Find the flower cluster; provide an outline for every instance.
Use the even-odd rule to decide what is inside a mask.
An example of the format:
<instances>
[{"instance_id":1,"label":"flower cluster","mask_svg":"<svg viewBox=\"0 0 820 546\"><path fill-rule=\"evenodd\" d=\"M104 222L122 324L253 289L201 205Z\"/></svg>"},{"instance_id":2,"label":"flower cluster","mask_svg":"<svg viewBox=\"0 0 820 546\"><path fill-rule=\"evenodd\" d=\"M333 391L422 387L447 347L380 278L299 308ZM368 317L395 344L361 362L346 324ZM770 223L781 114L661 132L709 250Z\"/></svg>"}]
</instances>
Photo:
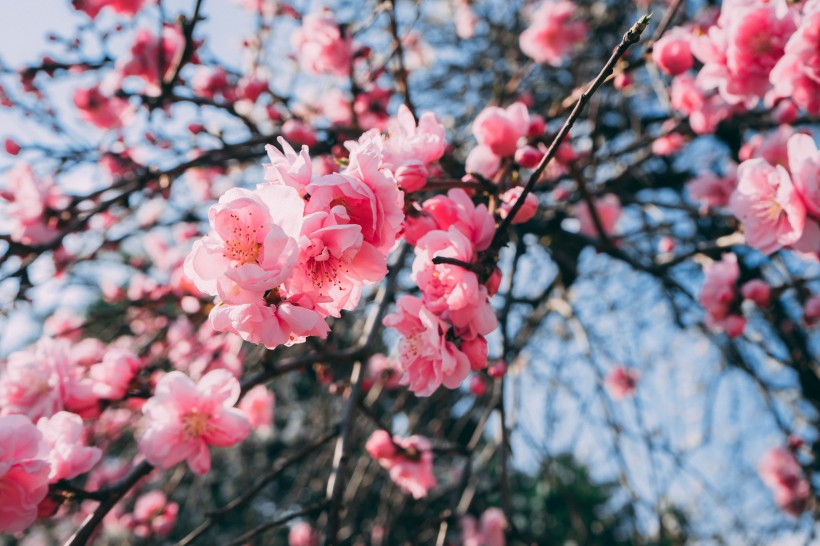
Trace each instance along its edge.
<instances>
[{"instance_id":1,"label":"flower cluster","mask_svg":"<svg viewBox=\"0 0 820 546\"><path fill-rule=\"evenodd\" d=\"M365 448L369 455L388 471L391 479L401 490L412 495L416 500L427 496L429 490L437 486L437 482L433 470L433 458L429 440L420 436L412 436L405 438L391 435L383 430L376 430L366 442Z\"/></svg>"},{"instance_id":2,"label":"flower cluster","mask_svg":"<svg viewBox=\"0 0 820 546\"><path fill-rule=\"evenodd\" d=\"M759 463L758 471L763 481L774 493L777 505L787 513L796 516L802 513L806 508L811 495L809 483L806 479L803 471L792 450L785 447L771 449Z\"/></svg>"},{"instance_id":3,"label":"flower cluster","mask_svg":"<svg viewBox=\"0 0 820 546\"><path fill-rule=\"evenodd\" d=\"M210 316L214 330L235 332L245 340L271 348L303 342L308 336L325 337L329 330L325 318L339 316L341 311L356 308L364 284L378 282L386 275L386 256L397 240L403 219L403 197L390 170L380 169L381 153L374 143L362 146L351 154L349 164L343 172L314 177L306 146L298 154L282 139L283 151L268 146L271 163L266 169L266 182L253 190L231 189L209 211L210 233L196 242L185 263L185 273L203 293L218 297Z\"/></svg>"},{"instance_id":4,"label":"flower cluster","mask_svg":"<svg viewBox=\"0 0 820 546\"><path fill-rule=\"evenodd\" d=\"M742 334L745 327L746 321L740 309L740 296L737 284L740 273L736 254L727 253L722 256L721 261L710 262L704 266L705 278L699 301L706 311L706 325L716 331L724 331L729 337L736 337Z\"/></svg>"}]
</instances>

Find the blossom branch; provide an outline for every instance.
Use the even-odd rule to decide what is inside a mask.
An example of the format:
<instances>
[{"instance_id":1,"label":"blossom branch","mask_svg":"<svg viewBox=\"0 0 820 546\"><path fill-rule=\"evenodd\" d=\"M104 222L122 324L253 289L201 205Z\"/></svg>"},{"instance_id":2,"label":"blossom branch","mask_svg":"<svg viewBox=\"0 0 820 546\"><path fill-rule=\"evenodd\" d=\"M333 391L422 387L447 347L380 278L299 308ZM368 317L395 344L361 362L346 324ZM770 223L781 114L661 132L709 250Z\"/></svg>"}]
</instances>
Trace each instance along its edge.
<instances>
[{"instance_id":1,"label":"blossom branch","mask_svg":"<svg viewBox=\"0 0 820 546\"><path fill-rule=\"evenodd\" d=\"M587 89L579 98L576 104L550 145L546 153L532 173L526 185L504 220L500 223L490 248L497 252L506 241L506 229L518 212L523 206L527 195L531 192L550 162L556 155L559 147L567 137L571 129L590 99L606 80L611 73L615 65L631 46L639 41L641 35L648 25L651 15L645 15L638 20L623 36L621 41L615 49L609 59L600 72Z\"/></svg>"}]
</instances>

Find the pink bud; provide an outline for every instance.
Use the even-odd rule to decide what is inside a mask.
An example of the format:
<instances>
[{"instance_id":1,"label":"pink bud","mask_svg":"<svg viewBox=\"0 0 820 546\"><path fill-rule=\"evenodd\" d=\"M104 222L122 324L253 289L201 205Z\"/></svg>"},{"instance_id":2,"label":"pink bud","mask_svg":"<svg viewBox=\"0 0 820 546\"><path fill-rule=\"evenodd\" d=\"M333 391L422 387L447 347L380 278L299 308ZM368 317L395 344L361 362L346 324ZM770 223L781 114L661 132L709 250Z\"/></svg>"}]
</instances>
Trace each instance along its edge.
<instances>
[{"instance_id":1,"label":"pink bud","mask_svg":"<svg viewBox=\"0 0 820 546\"><path fill-rule=\"evenodd\" d=\"M398 182L402 189L407 192L411 192L419 190L425 186L428 176L428 172L425 166L421 161L415 160L411 160L397 169L395 175Z\"/></svg>"},{"instance_id":2,"label":"pink bud","mask_svg":"<svg viewBox=\"0 0 820 546\"><path fill-rule=\"evenodd\" d=\"M482 396L486 393L487 389L486 381L482 376L478 375L473 375L470 381L469 388L472 393L476 396Z\"/></svg>"},{"instance_id":3,"label":"pink bud","mask_svg":"<svg viewBox=\"0 0 820 546\"><path fill-rule=\"evenodd\" d=\"M495 295L498 291L500 287L502 279L502 273L500 268L496 267L493 271L490 277L487 281L486 285L488 292L491 297Z\"/></svg>"},{"instance_id":4,"label":"pink bud","mask_svg":"<svg viewBox=\"0 0 820 546\"><path fill-rule=\"evenodd\" d=\"M495 379L499 379L503 377L507 371L507 366L503 361L499 361L494 364L488 369L488 375Z\"/></svg>"},{"instance_id":5,"label":"pink bud","mask_svg":"<svg viewBox=\"0 0 820 546\"><path fill-rule=\"evenodd\" d=\"M660 239L658 244L658 248L660 252L665 253L669 253L674 251L676 247L675 241L670 237L665 236Z\"/></svg>"},{"instance_id":6,"label":"pink bud","mask_svg":"<svg viewBox=\"0 0 820 546\"><path fill-rule=\"evenodd\" d=\"M527 145L517 150L515 154L515 161L524 168L531 169L537 166L544 154L534 147Z\"/></svg>"},{"instance_id":7,"label":"pink bud","mask_svg":"<svg viewBox=\"0 0 820 546\"><path fill-rule=\"evenodd\" d=\"M481 370L487 367L487 362L488 348L486 340L483 336L479 335L477 337L471 340L463 340L461 346L461 350L468 358L472 369L476 371Z\"/></svg>"},{"instance_id":8,"label":"pink bud","mask_svg":"<svg viewBox=\"0 0 820 546\"><path fill-rule=\"evenodd\" d=\"M805 442L802 438L798 436L793 435L788 437L788 444L791 449L796 450L800 449L805 446Z\"/></svg>"},{"instance_id":9,"label":"pink bud","mask_svg":"<svg viewBox=\"0 0 820 546\"><path fill-rule=\"evenodd\" d=\"M771 290L768 284L759 279L752 279L744 284L741 288L741 291L743 298L754 302L758 307L763 308L768 307L771 301Z\"/></svg>"},{"instance_id":10,"label":"pink bud","mask_svg":"<svg viewBox=\"0 0 820 546\"><path fill-rule=\"evenodd\" d=\"M623 90L632 85L633 81L632 77L628 73L622 72L616 75L613 80L614 87L618 90Z\"/></svg>"},{"instance_id":11,"label":"pink bud","mask_svg":"<svg viewBox=\"0 0 820 546\"><path fill-rule=\"evenodd\" d=\"M545 120L541 115L537 114L530 114L529 119L529 124L527 133L529 138L537 138L542 136L546 128L546 124Z\"/></svg>"},{"instance_id":12,"label":"pink bud","mask_svg":"<svg viewBox=\"0 0 820 546\"><path fill-rule=\"evenodd\" d=\"M746 323L746 319L740 315L730 315L724 320L723 325L726 334L731 338L742 336Z\"/></svg>"},{"instance_id":13,"label":"pink bud","mask_svg":"<svg viewBox=\"0 0 820 546\"><path fill-rule=\"evenodd\" d=\"M804 319L807 324L811 326L820 321L820 295L814 295L806 301L804 308Z\"/></svg>"},{"instance_id":14,"label":"pink bud","mask_svg":"<svg viewBox=\"0 0 820 546\"><path fill-rule=\"evenodd\" d=\"M11 138L7 138L4 143L4 147L6 152L10 155L15 156L20 152L21 148L19 144Z\"/></svg>"},{"instance_id":15,"label":"pink bud","mask_svg":"<svg viewBox=\"0 0 820 546\"><path fill-rule=\"evenodd\" d=\"M652 54L653 62L664 72L670 75L678 75L690 69L693 65L694 60L692 55L690 43L688 34L684 31L671 31L657 41L654 46Z\"/></svg>"}]
</instances>

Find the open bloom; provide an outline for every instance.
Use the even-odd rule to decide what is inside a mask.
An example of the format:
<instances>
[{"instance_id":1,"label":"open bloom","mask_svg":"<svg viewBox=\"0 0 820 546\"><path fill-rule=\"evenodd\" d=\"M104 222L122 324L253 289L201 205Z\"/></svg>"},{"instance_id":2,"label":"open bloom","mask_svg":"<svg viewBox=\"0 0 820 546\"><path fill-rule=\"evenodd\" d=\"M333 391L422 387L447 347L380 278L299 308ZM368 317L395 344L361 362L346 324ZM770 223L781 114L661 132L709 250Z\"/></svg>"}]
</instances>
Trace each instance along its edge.
<instances>
[{"instance_id":1,"label":"open bloom","mask_svg":"<svg viewBox=\"0 0 820 546\"><path fill-rule=\"evenodd\" d=\"M520 35L519 44L522 51L537 62L558 66L565 60L574 46L585 39L587 32L586 24L581 21L573 21L576 7L573 2L566 0L544 0L533 14L531 25Z\"/></svg>"},{"instance_id":2,"label":"open bloom","mask_svg":"<svg viewBox=\"0 0 820 546\"><path fill-rule=\"evenodd\" d=\"M817 52L820 51L820 9L813 13L805 15L797 31L790 37L785 47L784 54L770 72L769 79L773 87L772 96L789 99L813 116L820 114L820 65Z\"/></svg>"},{"instance_id":3,"label":"open bloom","mask_svg":"<svg viewBox=\"0 0 820 546\"><path fill-rule=\"evenodd\" d=\"M0 416L0 532L21 532L37 520L38 505L45 497L48 491L49 463L43 455L45 451L42 435L26 416L18 415Z\"/></svg>"},{"instance_id":4,"label":"open bloom","mask_svg":"<svg viewBox=\"0 0 820 546\"><path fill-rule=\"evenodd\" d=\"M686 183L686 187L692 199L704 206L709 207L724 207L728 205L731 196L737 184L736 166L732 165L722 177L710 171L702 173L695 178Z\"/></svg>"},{"instance_id":5,"label":"open bloom","mask_svg":"<svg viewBox=\"0 0 820 546\"><path fill-rule=\"evenodd\" d=\"M226 370L214 370L205 375L197 384L181 372L173 371L164 376L157 384L154 395L142 406L148 425L139 442L139 450L151 464L166 469L186 460L189 468L197 474L207 474L211 464L209 446L226 447L242 441L250 432L251 426L243 412L233 407L239 398L240 388L238 381Z\"/></svg>"},{"instance_id":6,"label":"open bloom","mask_svg":"<svg viewBox=\"0 0 820 546\"><path fill-rule=\"evenodd\" d=\"M132 112L127 100L121 98L107 96L101 91L99 85L88 88L80 88L75 91L73 101L83 119L101 129L119 129L130 120Z\"/></svg>"},{"instance_id":7,"label":"open bloom","mask_svg":"<svg viewBox=\"0 0 820 546\"><path fill-rule=\"evenodd\" d=\"M48 457L50 464L49 482L53 483L62 479L71 479L90 470L100 459L103 451L96 447L86 447L82 441L84 429L81 417L73 413L61 411L49 418L42 418L37 423L37 427L42 434L49 448Z\"/></svg>"},{"instance_id":8,"label":"open bloom","mask_svg":"<svg viewBox=\"0 0 820 546\"><path fill-rule=\"evenodd\" d=\"M348 76L352 59L352 42L348 37L344 36L339 24L330 10L326 9L319 12L308 14L302 19L302 26L295 31L292 37L292 42L302 69L310 73L319 74L325 73L340 76Z\"/></svg>"},{"instance_id":9,"label":"open bloom","mask_svg":"<svg viewBox=\"0 0 820 546\"><path fill-rule=\"evenodd\" d=\"M787 144L788 162L793 184L800 195L808 213L820 219L820 152L811 136L798 133L790 137Z\"/></svg>"},{"instance_id":10,"label":"open bloom","mask_svg":"<svg viewBox=\"0 0 820 546\"><path fill-rule=\"evenodd\" d=\"M265 185L253 191L233 187L208 211L212 232L196 242L185 263L185 273L201 291L213 295L229 293L237 287L252 291L262 291L278 286L290 275L298 254L297 238L301 230L303 201L294 189L283 185Z\"/></svg>"},{"instance_id":11,"label":"open bloom","mask_svg":"<svg viewBox=\"0 0 820 546\"><path fill-rule=\"evenodd\" d=\"M150 93L154 94L158 93L160 85L160 78L165 79L172 75L176 69L185 46L185 38L181 25L165 25L162 30L161 37L156 36L153 32L145 28L138 29L129 54L117 63L117 71L123 78L132 76L143 79L148 86ZM160 63L161 58L163 62L161 68Z\"/></svg>"},{"instance_id":12,"label":"open bloom","mask_svg":"<svg viewBox=\"0 0 820 546\"><path fill-rule=\"evenodd\" d=\"M429 396L443 384L447 388L456 389L470 373L471 367L469 358L458 348L454 342L447 339L447 325L431 311L425 307L420 299L413 296L403 296L398 299L396 312L385 317L384 324L397 330L402 336L398 348L400 364L403 372L401 383L405 385L418 396Z\"/></svg>"},{"instance_id":13,"label":"open bloom","mask_svg":"<svg viewBox=\"0 0 820 546\"><path fill-rule=\"evenodd\" d=\"M810 496L810 485L806 479L803 471L791 450L780 446L769 451L760 462L758 469L763 482L774 492L776 502L781 509L790 515L797 516L806 509Z\"/></svg>"},{"instance_id":14,"label":"open bloom","mask_svg":"<svg viewBox=\"0 0 820 546\"><path fill-rule=\"evenodd\" d=\"M730 210L742 221L748 244L766 254L770 254L780 248L794 244L801 238L806 220L806 208L787 171L781 165L773 166L763 159L758 158L745 161L738 167L738 185L730 200Z\"/></svg>"},{"instance_id":15,"label":"open bloom","mask_svg":"<svg viewBox=\"0 0 820 546\"><path fill-rule=\"evenodd\" d=\"M391 437L389 433L381 429L374 432L366 443L365 448L370 455L384 468L389 472L391 480L404 492L410 494L416 499L426 497L430 489L436 487L437 483L433 470L433 461L431 445L428 439L420 436L413 436L406 438L395 436Z\"/></svg>"},{"instance_id":16,"label":"open bloom","mask_svg":"<svg viewBox=\"0 0 820 546\"><path fill-rule=\"evenodd\" d=\"M272 428L273 420L273 413L275 402L274 394L264 385L257 385L248 391L241 400L238 407L244 412L250 423L253 428L261 432L267 431Z\"/></svg>"}]
</instances>

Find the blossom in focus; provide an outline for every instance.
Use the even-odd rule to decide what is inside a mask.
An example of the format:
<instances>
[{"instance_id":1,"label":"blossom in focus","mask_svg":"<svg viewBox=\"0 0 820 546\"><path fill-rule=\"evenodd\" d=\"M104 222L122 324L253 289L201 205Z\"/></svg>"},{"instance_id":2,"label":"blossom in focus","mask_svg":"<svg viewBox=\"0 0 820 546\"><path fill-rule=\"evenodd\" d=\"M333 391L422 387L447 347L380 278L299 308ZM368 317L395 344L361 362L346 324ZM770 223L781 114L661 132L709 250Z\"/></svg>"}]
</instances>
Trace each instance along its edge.
<instances>
[{"instance_id":1,"label":"blossom in focus","mask_svg":"<svg viewBox=\"0 0 820 546\"><path fill-rule=\"evenodd\" d=\"M569 0L543 0L532 16L531 25L520 35L519 44L525 54L539 63L545 63L554 66L560 66L575 46L586 38L587 32L587 25L582 21L573 20L577 6Z\"/></svg>"},{"instance_id":2,"label":"blossom in focus","mask_svg":"<svg viewBox=\"0 0 820 546\"><path fill-rule=\"evenodd\" d=\"M207 474L211 464L209 446L224 447L231 446L243 440L250 432L251 426L244 413L239 409L233 407L239 398L240 388L238 381L225 370L213 370L196 383L181 372L173 371L164 376L157 384L154 394L144 405L142 410L148 425L139 442L140 451L152 465L166 469L186 460L189 467L196 474Z\"/></svg>"},{"instance_id":3,"label":"blossom in focus","mask_svg":"<svg viewBox=\"0 0 820 546\"><path fill-rule=\"evenodd\" d=\"M375 431L368 440L365 446L366 452L388 471L391 479L403 492L410 494L416 499L425 498L430 490L438 485L433 470L433 461L431 445L428 439L420 436L413 436L406 438L395 436L391 437L389 433L381 429Z\"/></svg>"},{"instance_id":4,"label":"blossom in focus","mask_svg":"<svg viewBox=\"0 0 820 546\"><path fill-rule=\"evenodd\" d=\"M640 379L640 373L638 370L622 366L617 366L608 374L605 380L606 386L614 400L620 400L634 395L638 383Z\"/></svg>"},{"instance_id":5,"label":"blossom in focus","mask_svg":"<svg viewBox=\"0 0 820 546\"><path fill-rule=\"evenodd\" d=\"M0 418L0 532L16 533L22 531L31 525L37 519L39 503L45 498L48 491L49 463L43 455L46 451L40 431L24 415L8 415Z\"/></svg>"},{"instance_id":6,"label":"blossom in focus","mask_svg":"<svg viewBox=\"0 0 820 546\"><path fill-rule=\"evenodd\" d=\"M798 516L806 509L811 493L809 483L806 479L803 471L792 451L784 447L771 449L761 460L758 467L758 471L764 483L773 491L777 505L784 511L793 516Z\"/></svg>"}]
</instances>

